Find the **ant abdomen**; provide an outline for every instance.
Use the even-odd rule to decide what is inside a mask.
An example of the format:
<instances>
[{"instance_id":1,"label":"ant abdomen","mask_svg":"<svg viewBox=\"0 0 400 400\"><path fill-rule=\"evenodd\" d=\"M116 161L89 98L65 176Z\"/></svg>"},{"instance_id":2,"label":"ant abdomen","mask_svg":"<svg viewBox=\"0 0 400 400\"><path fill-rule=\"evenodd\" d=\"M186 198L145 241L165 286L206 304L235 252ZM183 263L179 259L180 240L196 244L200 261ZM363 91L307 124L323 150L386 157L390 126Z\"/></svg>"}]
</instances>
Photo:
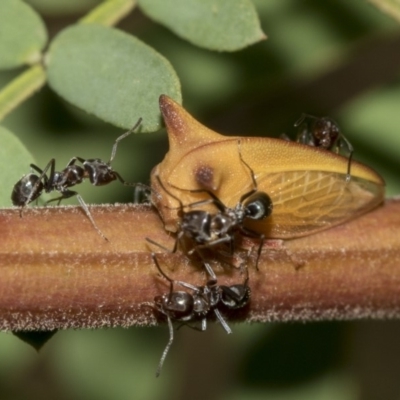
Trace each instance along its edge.
<instances>
[{"instance_id":1,"label":"ant abdomen","mask_svg":"<svg viewBox=\"0 0 400 400\"><path fill-rule=\"evenodd\" d=\"M230 286L220 286L221 290L220 301L225 307L232 310L242 308L248 304L250 300L251 296L251 290L249 286L248 287L247 282L244 284L238 284Z\"/></svg>"},{"instance_id":2,"label":"ant abdomen","mask_svg":"<svg viewBox=\"0 0 400 400\"><path fill-rule=\"evenodd\" d=\"M11 198L13 205L18 206L24 206L28 200L33 201L37 199L41 194L44 188L44 186L40 179L40 177L36 175L31 173L22 177L14 186L12 191ZM37 187L36 191L32 190Z\"/></svg>"},{"instance_id":3,"label":"ant abdomen","mask_svg":"<svg viewBox=\"0 0 400 400\"><path fill-rule=\"evenodd\" d=\"M53 186L49 191L56 189L59 191L62 191L62 188L70 187L74 186L83 182L84 176L84 169L77 165L72 165L59 172L54 172L53 182Z\"/></svg>"}]
</instances>

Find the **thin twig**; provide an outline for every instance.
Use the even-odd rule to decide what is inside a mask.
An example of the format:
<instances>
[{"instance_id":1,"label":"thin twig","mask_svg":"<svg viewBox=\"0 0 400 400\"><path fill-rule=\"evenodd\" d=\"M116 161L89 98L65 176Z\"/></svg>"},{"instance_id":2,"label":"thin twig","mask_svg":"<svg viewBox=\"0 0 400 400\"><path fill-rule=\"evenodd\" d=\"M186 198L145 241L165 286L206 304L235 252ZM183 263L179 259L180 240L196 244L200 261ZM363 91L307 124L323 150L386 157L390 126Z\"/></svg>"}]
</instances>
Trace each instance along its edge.
<instances>
[{"instance_id":1,"label":"thin twig","mask_svg":"<svg viewBox=\"0 0 400 400\"><path fill-rule=\"evenodd\" d=\"M93 328L109 326L152 325L157 322L151 304L155 296L168 291L168 284L159 275L151 260L150 251L162 252L159 248L150 248L144 237L149 237L168 248L173 248L174 238L165 231L156 211L146 206L120 205L90 206L91 213L110 242L102 240L79 207L28 208L20 219L19 209L0 209L0 330L45 330L75 328ZM266 321L377 318L400 318L400 199L392 199L372 212L340 226L306 237L283 242L271 240L264 245L257 272L253 262L249 264L252 299L249 308L234 315L235 320ZM158 256L168 274L176 279L196 284L204 284L205 275L183 255L161 252ZM219 283L232 284L241 280L240 271L225 267L225 271L217 270ZM245 244L255 245L246 239Z\"/></svg>"}]
</instances>

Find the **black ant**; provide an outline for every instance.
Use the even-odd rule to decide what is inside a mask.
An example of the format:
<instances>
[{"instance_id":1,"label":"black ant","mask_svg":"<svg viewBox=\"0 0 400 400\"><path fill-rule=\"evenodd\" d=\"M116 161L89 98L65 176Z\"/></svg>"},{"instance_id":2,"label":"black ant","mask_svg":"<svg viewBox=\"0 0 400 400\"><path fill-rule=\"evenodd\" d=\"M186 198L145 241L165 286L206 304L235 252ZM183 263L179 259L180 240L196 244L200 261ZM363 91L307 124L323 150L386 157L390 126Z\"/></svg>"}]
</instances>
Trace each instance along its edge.
<instances>
[{"instance_id":1,"label":"black ant","mask_svg":"<svg viewBox=\"0 0 400 400\"><path fill-rule=\"evenodd\" d=\"M195 286L185 282L180 281L176 281L167 276L160 266L154 253L152 253L152 257L156 266L163 277L170 282L170 289L168 293L154 298L155 309L167 318L169 329L169 340L164 350L155 375L159 376L166 357L173 342L174 336L173 321L183 322L185 324L189 322L201 321L201 331L205 331L207 327L207 318L212 312L229 335L233 332L219 311L218 307L225 307L226 309L233 310L242 308L249 303L251 295L251 291L248 285L249 276L247 267L245 281L241 284L237 284L229 286L221 285L217 285L215 280L209 280L205 286ZM174 283L190 290L194 293L183 291L174 291Z\"/></svg>"},{"instance_id":2,"label":"black ant","mask_svg":"<svg viewBox=\"0 0 400 400\"><path fill-rule=\"evenodd\" d=\"M352 157L354 152L353 146L340 131L339 127L335 121L328 117L317 117L303 113L293 126L297 127L301 126L298 133L296 140L299 143L317 147L332 151L338 153L343 149L348 155L348 161L347 176L346 180L349 181L351 177L350 173Z\"/></svg>"},{"instance_id":3,"label":"black ant","mask_svg":"<svg viewBox=\"0 0 400 400\"><path fill-rule=\"evenodd\" d=\"M258 191L257 183L252 168L243 160L239 147L239 154L241 162L247 167L250 172L253 185L252 189L241 196L237 205L233 208L228 207L212 192L206 189L184 189L173 186L177 189L187 191L193 193L207 193L211 198L186 205L183 205L180 199L167 190L158 175L156 178L163 190L176 200L179 204L181 218L178 232L174 247L172 252L176 252L179 244L185 237L190 238L194 243L194 247L186 254L192 254L195 250L201 257L200 249L205 248L209 248L221 244L228 243L230 248L230 256L234 253L235 230L245 236L258 238L260 242L257 253L256 267L258 271L258 263L264 241L264 235L253 231L245 227L244 224L247 219L256 220L262 220L271 215L273 206L271 198L264 192ZM194 210L185 212L183 208L192 208L198 206L204 205L212 203L219 209L217 213L213 214L203 210ZM208 264L205 264L208 272L214 280L215 276ZM149 242L164 248L157 243L150 239L146 238Z\"/></svg>"},{"instance_id":4,"label":"black ant","mask_svg":"<svg viewBox=\"0 0 400 400\"><path fill-rule=\"evenodd\" d=\"M60 192L61 196L47 201L46 204L57 200L59 205L61 200L76 196L81 206L94 227L101 236L107 240L95 223L86 204L81 196L75 191L69 190L69 188L81 183L85 179L89 179L92 185L97 186L105 185L117 179L125 185L138 185L125 182L119 173L112 169L111 164L115 156L118 144L123 139L132 133L140 124L142 120L140 117L134 127L116 139L112 151L109 162L105 162L100 159L84 159L80 157L73 157L62 171L55 171L55 158L51 159L43 170L33 164L29 166L39 174L31 173L24 176L15 184L11 196L13 205L22 207L20 215L22 216L22 209L30 203L38 198L44 191L47 193L54 191ZM75 164L77 160L82 164L82 166ZM46 174L49 169L50 171L49 175Z\"/></svg>"}]
</instances>

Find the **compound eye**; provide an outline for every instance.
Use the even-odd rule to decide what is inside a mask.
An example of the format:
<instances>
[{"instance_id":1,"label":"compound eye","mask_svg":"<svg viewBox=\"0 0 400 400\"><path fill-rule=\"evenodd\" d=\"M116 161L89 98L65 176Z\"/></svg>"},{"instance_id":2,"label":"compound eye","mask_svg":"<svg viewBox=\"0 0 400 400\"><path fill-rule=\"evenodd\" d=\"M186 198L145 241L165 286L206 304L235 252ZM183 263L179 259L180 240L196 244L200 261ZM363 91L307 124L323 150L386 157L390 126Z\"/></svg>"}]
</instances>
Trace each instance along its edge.
<instances>
[{"instance_id":1,"label":"compound eye","mask_svg":"<svg viewBox=\"0 0 400 400\"><path fill-rule=\"evenodd\" d=\"M264 192L257 192L249 198L245 204L246 217L252 219L257 220L261 220L271 215L273 208L273 204L271 198Z\"/></svg>"}]
</instances>

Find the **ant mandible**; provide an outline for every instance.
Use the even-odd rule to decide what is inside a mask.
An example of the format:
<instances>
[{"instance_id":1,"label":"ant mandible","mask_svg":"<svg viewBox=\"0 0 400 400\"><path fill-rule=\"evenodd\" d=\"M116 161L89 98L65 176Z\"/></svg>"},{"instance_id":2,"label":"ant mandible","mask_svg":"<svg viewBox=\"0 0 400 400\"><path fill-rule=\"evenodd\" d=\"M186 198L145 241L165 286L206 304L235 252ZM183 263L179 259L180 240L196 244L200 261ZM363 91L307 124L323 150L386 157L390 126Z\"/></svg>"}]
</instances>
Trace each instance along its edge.
<instances>
[{"instance_id":1,"label":"ant mandible","mask_svg":"<svg viewBox=\"0 0 400 400\"><path fill-rule=\"evenodd\" d=\"M338 154L343 149L348 155L348 163L346 180L349 181L351 177L350 173L352 157L354 152L354 148L344 135L340 131L339 127L335 121L328 117L317 117L303 113L293 126L300 127L296 140L299 143L317 147L336 152Z\"/></svg>"},{"instance_id":2,"label":"ant mandible","mask_svg":"<svg viewBox=\"0 0 400 400\"><path fill-rule=\"evenodd\" d=\"M184 189L171 185L176 189L193 193L206 193L211 198L186 205L183 205L180 199L167 190L163 184L159 176L156 177L163 190L176 200L179 204L181 218L176 240L172 252L176 252L179 244L185 237L190 238L194 243L194 248L186 253L191 254L195 251L201 256L200 249L205 248L209 248L221 244L228 243L230 248L230 254L234 254L234 249L235 231L239 231L243 236L258 238L260 242L257 253L256 268L258 271L258 263L265 237L264 235L249 229L244 226L246 219L258 220L262 220L271 215L273 207L272 199L264 192L258 191L258 187L253 170L243 159L240 149L240 140L238 143L240 160L246 167L250 173L253 185L252 189L241 196L237 205L233 208L227 207L212 191L205 189ZM185 208L191 208L208 204L214 204L219 211L213 214L203 210L198 210L184 211ZM213 279L215 279L215 275L209 266L205 264L208 272ZM149 242L166 249L150 239L146 238Z\"/></svg>"},{"instance_id":3,"label":"ant mandible","mask_svg":"<svg viewBox=\"0 0 400 400\"><path fill-rule=\"evenodd\" d=\"M106 240L107 239L95 223L87 206L82 197L75 191L69 190L69 188L78 184L82 183L84 179L89 179L92 185L97 186L105 185L117 179L125 185L137 186L137 184L128 183L124 181L120 174L112 169L111 164L116 154L118 143L132 133L143 121L140 117L136 124L128 131L117 138L114 144L109 162L105 162L100 159L85 159L76 156L71 159L62 171L55 171L55 158L51 159L43 170L34 164L29 166L39 174L32 173L25 175L15 184L11 196L13 205L21 207L20 217L22 214L22 210L30 203L38 198L44 191L47 193L54 191L60 192L61 196L47 201L46 204L57 200L59 205L61 200L76 196L85 213L98 233ZM82 166L75 164L77 160L82 164ZM49 176L46 173L50 170Z\"/></svg>"},{"instance_id":4,"label":"ant mandible","mask_svg":"<svg viewBox=\"0 0 400 400\"><path fill-rule=\"evenodd\" d=\"M216 281L210 280L203 286L195 286L185 282L173 280L162 270L154 253L152 253L152 257L157 268L163 277L170 282L170 289L167 294L159 295L154 298L155 309L167 318L169 329L169 340L162 354L156 373L157 378L160 375L163 364L173 342L174 336L173 321L181 322L185 324L189 322L201 321L201 331L205 331L207 327L207 318L212 312L217 317L224 329L230 335L232 331L219 311L218 307L225 307L226 309L233 310L242 308L249 303L251 295L251 291L248 285L249 276L247 266L246 269L246 277L243 283L229 286L221 285L217 285ZM174 291L174 283L192 291L192 294L185 291Z\"/></svg>"}]
</instances>

